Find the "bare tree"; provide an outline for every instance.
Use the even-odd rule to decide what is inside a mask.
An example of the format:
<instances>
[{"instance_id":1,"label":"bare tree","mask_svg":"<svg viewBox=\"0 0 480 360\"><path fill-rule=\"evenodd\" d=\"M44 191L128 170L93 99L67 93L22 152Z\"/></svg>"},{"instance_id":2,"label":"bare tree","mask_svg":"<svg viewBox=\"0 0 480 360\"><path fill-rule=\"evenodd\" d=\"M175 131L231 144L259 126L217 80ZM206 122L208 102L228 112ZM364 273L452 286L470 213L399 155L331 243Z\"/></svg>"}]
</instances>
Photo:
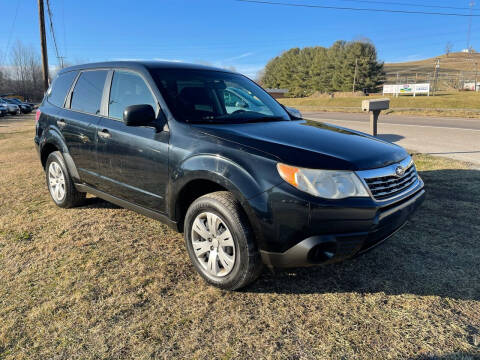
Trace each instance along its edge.
<instances>
[{"instance_id":1,"label":"bare tree","mask_svg":"<svg viewBox=\"0 0 480 360\"><path fill-rule=\"evenodd\" d=\"M43 96L43 93L41 81L42 75L40 57L38 52L31 46L25 46L22 42L18 40L12 49L11 54L12 79L10 92L23 96L24 98L38 100Z\"/></svg>"},{"instance_id":2,"label":"bare tree","mask_svg":"<svg viewBox=\"0 0 480 360\"><path fill-rule=\"evenodd\" d=\"M0 64L0 94L2 94L5 90L7 86L6 84L7 80L7 76L5 68L5 64L1 63ZM3 55L0 51L0 59L3 59Z\"/></svg>"},{"instance_id":3,"label":"bare tree","mask_svg":"<svg viewBox=\"0 0 480 360\"><path fill-rule=\"evenodd\" d=\"M453 48L453 46L452 42L448 41L446 44L445 49L446 56L448 57L451 52Z\"/></svg>"},{"instance_id":4,"label":"bare tree","mask_svg":"<svg viewBox=\"0 0 480 360\"><path fill-rule=\"evenodd\" d=\"M264 86L264 82L263 79L265 75L265 68L262 69L258 71L254 80L256 82L261 86Z\"/></svg>"}]
</instances>

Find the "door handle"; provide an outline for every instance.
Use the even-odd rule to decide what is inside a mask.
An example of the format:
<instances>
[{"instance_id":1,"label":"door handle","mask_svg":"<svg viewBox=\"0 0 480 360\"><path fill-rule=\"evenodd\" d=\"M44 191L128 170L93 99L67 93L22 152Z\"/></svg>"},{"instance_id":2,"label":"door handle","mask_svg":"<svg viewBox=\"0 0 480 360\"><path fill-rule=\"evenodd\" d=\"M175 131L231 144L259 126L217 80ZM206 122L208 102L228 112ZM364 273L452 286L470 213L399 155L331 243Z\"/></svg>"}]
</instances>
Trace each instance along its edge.
<instances>
[{"instance_id":1,"label":"door handle","mask_svg":"<svg viewBox=\"0 0 480 360\"><path fill-rule=\"evenodd\" d=\"M99 137L106 139L111 138L111 135L107 129L103 129L103 130L97 132Z\"/></svg>"},{"instance_id":2,"label":"door handle","mask_svg":"<svg viewBox=\"0 0 480 360\"><path fill-rule=\"evenodd\" d=\"M56 122L58 126L62 128L66 126L66 124L65 120L61 119L60 120L56 120L58 121Z\"/></svg>"}]
</instances>

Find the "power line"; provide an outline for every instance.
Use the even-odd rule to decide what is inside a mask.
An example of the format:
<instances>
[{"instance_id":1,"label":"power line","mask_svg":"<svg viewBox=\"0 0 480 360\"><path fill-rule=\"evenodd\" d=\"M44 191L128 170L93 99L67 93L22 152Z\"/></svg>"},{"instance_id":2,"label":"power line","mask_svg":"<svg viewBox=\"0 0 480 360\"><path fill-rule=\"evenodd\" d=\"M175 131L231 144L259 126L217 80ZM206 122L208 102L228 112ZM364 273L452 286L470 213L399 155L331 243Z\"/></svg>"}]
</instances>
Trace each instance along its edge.
<instances>
[{"instance_id":1,"label":"power line","mask_svg":"<svg viewBox=\"0 0 480 360\"><path fill-rule=\"evenodd\" d=\"M289 3L269 1L257 0L234 0L234 1L247 3L258 4L275 5L292 7L315 8L325 9L342 10L354 11L375 12L389 13L410 14L433 15L441 16L470 17L480 17L480 15L474 14L447 13L441 12L412 11L408 10L379 9L375 8L365 8L343 7L334 6L314 5L307 4Z\"/></svg>"},{"instance_id":2,"label":"power line","mask_svg":"<svg viewBox=\"0 0 480 360\"><path fill-rule=\"evenodd\" d=\"M53 24L53 19L52 12L50 6L50 1L48 0L46 0L47 6L47 10L49 17L50 30L54 45L56 53L57 60L60 62L62 69L63 67L63 58L64 57L60 56L56 40Z\"/></svg>"},{"instance_id":3,"label":"power line","mask_svg":"<svg viewBox=\"0 0 480 360\"><path fill-rule=\"evenodd\" d=\"M68 56L67 49L66 33L65 18L65 4L64 0L62 0L62 16L63 34L63 48L64 56Z\"/></svg>"},{"instance_id":4,"label":"power line","mask_svg":"<svg viewBox=\"0 0 480 360\"><path fill-rule=\"evenodd\" d=\"M6 57L9 50L11 40L15 26L18 14L21 1L22 0L18 0L16 9L9 35L6 48L5 51L5 53L3 54L1 63L3 63Z\"/></svg>"},{"instance_id":5,"label":"power line","mask_svg":"<svg viewBox=\"0 0 480 360\"><path fill-rule=\"evenodd\" d=\"M443 9L466 10L470 10L470 8L462 7L447 6L435 5L429 5L412 3L396 2L390 2L371 0L338 0L336 1L350 2L361 3L380 4L384 5L405 6L409 6L421 8ZM472 11L480 11L476 9L475 9Z\"/></svg>"}]
</instances>

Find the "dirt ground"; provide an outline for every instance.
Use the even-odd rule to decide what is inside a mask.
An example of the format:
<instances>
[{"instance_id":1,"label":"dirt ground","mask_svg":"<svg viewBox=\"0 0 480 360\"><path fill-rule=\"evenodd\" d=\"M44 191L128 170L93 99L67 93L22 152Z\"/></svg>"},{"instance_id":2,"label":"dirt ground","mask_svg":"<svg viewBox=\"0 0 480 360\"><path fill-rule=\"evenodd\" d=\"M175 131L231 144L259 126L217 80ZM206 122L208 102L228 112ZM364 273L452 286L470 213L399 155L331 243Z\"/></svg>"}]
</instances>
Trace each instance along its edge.
<instances>
[{"instance_id":1,"label":"dirt ground","mask_svg":"<svg viewBox=\"0 0 480 360\"><path fill-rule=\"evenodd\" d=\"M194 271L187 255L182 237L158 222L92 197L85 206L68 210L57 208L49 198L42 169L33 145L34 119L29 116L0 118L0 359L117 359L121 358L268 359L480 359L480 172L461 162L422 155L414 157L428 192L425 203L403 230L376 249L362 256L336 265L264 273L258 281L241 292L226 292L207 286Z\"/></svg>"}]
</instances>

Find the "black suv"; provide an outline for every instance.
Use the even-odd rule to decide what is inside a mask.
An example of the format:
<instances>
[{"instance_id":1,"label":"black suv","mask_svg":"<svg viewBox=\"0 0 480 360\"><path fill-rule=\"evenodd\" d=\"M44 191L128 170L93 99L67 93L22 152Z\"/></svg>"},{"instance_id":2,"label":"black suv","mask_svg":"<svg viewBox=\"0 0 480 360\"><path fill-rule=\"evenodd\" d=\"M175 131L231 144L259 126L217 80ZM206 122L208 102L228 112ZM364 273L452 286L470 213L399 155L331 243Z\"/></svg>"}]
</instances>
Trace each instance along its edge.
<instances>
[{"instance_id":1,"label":"black suv","mask_svg":"<svg viewBox=\"0 0 480 360\"><path fill-rule=\"evenodd\" d=\"M61 71L47 93L37 113L35 139L51 196L58 206L66 208L79 205L88 193L162 221L184 234L188 253L196 269L210 283L225 289L239 289L257 278L264 264L270 267L293 267L336 262L366 251L390 236L402 226L424 198L424 186L408 153L401 147L352 130L300 118L298 113L282 106L259 86L244 76L225 70L179 63L151 62L110 62L71 67Z\"/></svg>"}]
</instances>

